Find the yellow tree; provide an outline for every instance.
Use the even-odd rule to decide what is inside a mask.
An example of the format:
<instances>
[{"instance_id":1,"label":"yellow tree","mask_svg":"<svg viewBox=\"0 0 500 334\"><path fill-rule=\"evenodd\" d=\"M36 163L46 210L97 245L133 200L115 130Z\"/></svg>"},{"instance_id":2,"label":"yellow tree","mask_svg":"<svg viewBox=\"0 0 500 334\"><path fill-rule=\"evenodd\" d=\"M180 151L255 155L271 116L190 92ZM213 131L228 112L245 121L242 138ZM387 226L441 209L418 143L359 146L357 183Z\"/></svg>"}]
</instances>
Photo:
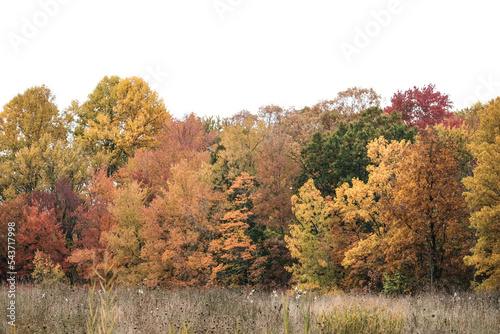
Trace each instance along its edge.
<instances>
[{"instance_id":1,"label":"yellow tree","mask_svg":"<svg viewBox=\"0 0 500 334\"><path fill-rule=\"evenodd\" d=\"M388 142L385 138L381 137L370 142L367 147L369 157L372 163L367 169L370 173L367 184L357 179L352 179L352 187L347 183L336 189L336 195L332 204L333 227L339 246L337 252L342 259L342 266L347 270L343 282L345 288L359 287L373 289L381 288L382 278L385 268L384 244L388 236L385 224L380 216L382 199L390 197L395 179L395 172L396 168L403 158L403 154L411 142L404 140L400 142L394 141Z\"/></svg>"},{"instance_id":2,"label":"yellow tree","mask_svg":"<svg viewBox=\"0 0 500 334\"><path fill-rule=\"evenodd\" d=\"M231 123L224 127L220 136L220 142L213 156L214 160L214 173L215 183L220 186L223 190L227 190L230 186L241 173L246 173L255 176L257 172L257 167L256 160L262 150L262 144L269 131L264 121L258 120L257 116L242 112L233 116Z\"/></svg>"},{"instance_id":3,"label":"yellow tree","mask_svg":"<svg viewBox=\"0 0 500 334\"><path fill-rule=\"evenodd\" d=\"M50 90L45 86L38 86L29 89L13 98L10 102L5 105L0 115L0 202L12 199L22 192L29 193L38 188L42 190L52 190L61 177L69 179L74 189L81 186L86 178L86 167L77 146L68 143L67 138L68 127L71 120L71 113L60 113L54 102L55 98Z\"/></svg>"},{"instance_id":4,"label":"yellow tree","mask_svg":"<svg viewBox=\"0 0 500 334\"><path fill-rule=\"evenodd\" d=\"M108 172L112 174L122 167L138 148L152 148L156 141L155 135L159 132L166 121L170 118L163 101L149 86L143 79L136 77L121 79L117 84L115 77L103 79L89 97L88 101L79 109L80 123L76 133L90 155L93 166L97 167L104 164L108 166Z\"/></svg>"},{"instance_id":5,"label":"yellow tree","mask_svg":"<svg viewBox=\"0 0 500 334\"><path fill-rule=\"evenodd\" d=\"M474 176L466 178L464 182L468 190L465 194L467 200L473 212L471 219L471 226L477 231L477 243L472 250L473 254L465 259L467 264L475 266L477 275L482 281L477 288L491 290L500 288L500 156L500 96L478 110L480 122L479 128L474 137L471 147L473 153L477 160L477 166L474 172Z\"/></svg>"},{"instance_id":6,"label":"yellow tree","mask_svg":"<svg viewBox=\"0 0 500 334\"><path fill-rule=\"evenodd\" d=\"M146 193L135 181L117 190L115 194L114 203L110 205L109 210L113 215L116 221L109 232L103 232L103 237L111 256L111 262L116 273L117 273L119 282L127 284L134 284L139 282L144 278L145 274L139 269L142 262L141 255L141 250L144 244L144 240L140 232L144 226L144 204Z\"/></svg>"},{"instance_id":7,"label":"yellow tree","mask_svg":"<svg viewBox=\"0 0 500 334\"><path fill-rule=\"evenodd\" d=\"M80 189L87 179L87 164L81 154L81 150L76 145L72 145L62 140L53 141L53 138L46 134L41 137L40 140L28 147L21 148L16 154L14 159L8 160L0 165L0 174L2 177L0 181L1 200L5 200L12 199L19 194L24 192L28 194L37 189L44 191L53 190L58 181L62 178L67 178L70 182L73 189Z\"/></svg>"},{"instance_id":8,"label":"yellow tree","mask_svg":"<svg viewBox=\"0 0 500 334\"><path fill-rule=\"evenodd\" d=\"M331 229L331 221L329 203L322 197L320 191L314 186L314 182L311 178L299 190L299 194L292 197L292 207L297 221L290 225L290 236L286 236L285 238L292 255L298 262L292 266L288 268L297 280L299 285L306 289L317 289L328 290L336 287L339 282L339 277L338 272L332 257L333 250L337 246L334 241Z\"/></svg>"},{"instance_id":9,"label":"yellow tree","mask_svg":"<svg viewBox=\"0 0 500 334\"><path fill-rule=\"evenodd\" d=\"M26 90L23 94L19 94L4 106L3 110L0 114L0 152L2 157L8 156L12 157L17 152L24 147L30 148L34 144L38 142L44 135L49 135L54 141L60 139L65 140L67 135L67 130L68 124L71 120L69 116L60 113L54 102L55 98L51 91L45 85L32 87Z\"/></svg>"}]
</instances>

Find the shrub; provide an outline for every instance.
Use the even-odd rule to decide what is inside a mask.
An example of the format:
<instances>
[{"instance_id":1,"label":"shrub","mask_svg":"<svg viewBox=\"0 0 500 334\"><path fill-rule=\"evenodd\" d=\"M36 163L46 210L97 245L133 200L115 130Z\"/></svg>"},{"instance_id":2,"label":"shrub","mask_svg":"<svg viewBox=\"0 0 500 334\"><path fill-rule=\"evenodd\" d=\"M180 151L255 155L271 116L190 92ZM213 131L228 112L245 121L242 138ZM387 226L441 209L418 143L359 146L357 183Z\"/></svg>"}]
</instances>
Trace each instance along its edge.
<instances>
[{"instance_id":1,"label":"shrub","mask_svg":"<svg viewBox=\"0 0 500 334\"><path fill-rule=\"evenodd\" d=\"M368 308L359 306L353 306L355 307L336 309L328 315L324 313L317 323L318 330L322 333L356 333L360 334L369 333L382 333L393 334L402 333L403 329L404 317L400 314L394 314L388 311L376 307L372 308Z\"/></svg>"},{"instance_id":2,"label":"shrub","mask_svg":"<svg viewBox=\"0 0 500 334\"><path fill-rule=\"evenodd\" d=\"M64 273L60 265L53 262L50 256L40 251L36 251L35 256L33 262L34 269L32 274L32 278L34 279L35 283L40 285L47 286L51 286L55 284L64 284L68 283L67 278Z\"/></svg>"},{"instance_id":3,"label":"shrub","mask_svg":"<svg viewBox=\"0 0 500 334\"><path fill-rule=\"evenodd\" d=\"M407 289L406 283L407 279L400 271L396 271L392 276L387 273L383 273L383 288L385 293L391 295L401 294L406 293Z\"/></svg>"}]
</instances>

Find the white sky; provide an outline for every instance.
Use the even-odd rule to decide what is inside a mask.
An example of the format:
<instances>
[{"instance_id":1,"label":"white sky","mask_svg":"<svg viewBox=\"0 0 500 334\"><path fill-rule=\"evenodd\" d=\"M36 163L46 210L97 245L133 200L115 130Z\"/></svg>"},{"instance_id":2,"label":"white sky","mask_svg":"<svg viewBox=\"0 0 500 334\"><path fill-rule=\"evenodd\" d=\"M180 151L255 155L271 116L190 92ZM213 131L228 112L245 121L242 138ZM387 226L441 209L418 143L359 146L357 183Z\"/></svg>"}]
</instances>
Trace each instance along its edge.
<instances>
[{"instance_id":1,"label":"white sky","mask_svg":"<svg viewBox=\"0 0 500 334\"><path fill-rule=\"evenodd\" d=\"M260 106L273 103L284 107L312 105L323 99L331 99L340 91L353 86L372 87L388 101L396 90L434 83L439 91L449 94L457 109L479 100L485 101L500 94L500 49L498 40L500 3L490 0L465 1L461 0L382 0L347 1L341 0L159 0L131 1L127 0L1 0L0 5L0 107L30 86L46 84L56 96L59 108L64 110L74 98L82 103L104 75L140 76L148 80L164 100L171 113L178 117L190 112L205 115L229 116L245 108L255 113ZM349 63L341 47L349 44L352 52ZM371 36L364 40L358 32L367 30ZM379 24L374 13L390 13L381 16Z\"/></svg>"}]
</instances>

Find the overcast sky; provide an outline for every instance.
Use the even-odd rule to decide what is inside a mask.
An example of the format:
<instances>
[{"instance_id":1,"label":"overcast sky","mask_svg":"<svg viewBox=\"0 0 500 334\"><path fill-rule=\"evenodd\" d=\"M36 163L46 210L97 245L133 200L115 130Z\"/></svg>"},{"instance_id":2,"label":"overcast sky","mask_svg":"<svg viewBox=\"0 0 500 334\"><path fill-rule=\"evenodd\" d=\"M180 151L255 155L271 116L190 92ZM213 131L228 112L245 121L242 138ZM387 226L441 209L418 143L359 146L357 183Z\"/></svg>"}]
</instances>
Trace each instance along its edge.
<instances>
[{"instance_id":1,"label":"overcast sky","mask_svg":"<svg viewBox=\"0 0 500 334\"><path fill-rule=\"evenodd\" d=\"M260 106L268 104L299 108L326 99L332 99L338 92L354 86L373 88L388 101L395 91L434 83L439 91L449 94L457 109L479 100L485 101L500 94L500 49L498 40L500 3L489 0L469 1L383 0L350 1L332 0L155 0L136 1L119 0L1 0L0 5L1 58L0 65L0 102L2 106L19 93L32 86L45 84L53 91L60 109L67 107L74 98L83 102L105 75L140 76L147 80L164 100L170 112L178 117L190 112L205 115L229 116L243 109L256 113Z\"/></svg>"}]
</instances>

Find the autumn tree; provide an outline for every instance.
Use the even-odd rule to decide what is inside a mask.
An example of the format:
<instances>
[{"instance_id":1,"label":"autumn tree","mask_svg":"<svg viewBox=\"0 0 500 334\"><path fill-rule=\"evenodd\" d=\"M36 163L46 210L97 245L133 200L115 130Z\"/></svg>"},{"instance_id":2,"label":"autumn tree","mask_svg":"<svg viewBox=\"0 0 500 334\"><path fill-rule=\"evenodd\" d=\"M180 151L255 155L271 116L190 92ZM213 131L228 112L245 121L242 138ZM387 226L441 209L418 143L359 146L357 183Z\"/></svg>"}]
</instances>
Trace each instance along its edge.
<instances>
[{"instance_id":1,"label":"autumn tree","mask_svg":"<svg viewBox=\"0 0 500 334\"><path fill-rule=\"evenodd\" d=\"M339 92L333 100L325 100L312 107L312 111L321 116L319 116L321 127L324 131L332 131L337 130L341 122L348 123L358 120L364 110L375 107L380 107L381 101L381 96L375 92L372 88L351 87L344 91Z\"/></svg>"},{"instance_id":2,"label":"autumn tree","mask_svg":"<svg viewBox=\"0 0 500 334\"><path fill-rule=\"evenodd\" d=\"M142 266L147 275L148 285L177 286L202 286L208 284L211 280L212 272L216 265L210 247L210 243L218 234L218 224L224 212L222 206L224 194L215 191L210 181L209 162L208 152L196 152L189 158L184 158L170 167L170 177L168 183L168 189L164 188L152 201L144 212L145 221L144 226L140 233L145 243L141 253L141 258L145 261Z\"/></svg>"},{"instance_id":3,"label":"autumn tree","mask_svg":"<svg viewBox=\"0 0 500 334\"><path fill-rule=\"evenodd\" d=\"M89 121L95 121L100 113L101 114L110 119L114 118L114 110L117 106L117 97L114 93L114 88L117 86L121 79L117 76L106 76L98 83L93 92L88 95L88 99L80 106L78 105L78 101L74 101L75 105L74 108L78 118L76 119L77 125L74 131L75 136L83 136L85 131L89 126Z\"/></svg>"},{"instance_id":4,"label":"autumn tree","mask_svg":"<svg viewBox=\"0 0 500 334\"><path fill-rule=\"evenodd\" d=\"M448 95L435 90L435 85L430 84L421 88L415 87L404 92L400 91L396 92L391 99L391 105L385 108L384 111L389 114L396 111L402 114L402 120L410 126L416 126L422 130L427 126L443 123L447 119L453 116L449 110L453 105Z\"/></svg>"},{"instance_id":5,"label":"autumn tree","mask_svg":"<svg viewBox=\"0 0 500 334\"><path fill-rule=\"evenodd\" d=\"M256 163L258 170L256 177L259 185L258 191L258 195L255 200L255 207L254 212L258 215L258 219L267 226L277 228L283 237L290 221L294 217L291 207L290 198L295 192L294 188L297 178L300 174L300 166L298 162L293 159L291 151L292 142L290 137L280 129L276 127L271 132L269 136L264 139L261 152L256 158Z\"/></svg>"},{"instance_id":6,"label":"autumn tree","mask_svg":"<svg viewBox=\"0 0 500 334\"><path fill-rule=\"evenodd\" d=\"M461 169L460 179L468 176L472 176L476 164L476 160L471 150L470 146L472 138L472 133L466 126L456 127L448 127L442 124L435 126L435 127L441 142L453 145L457 147L455 158L460 163Z\"/></svg>"},{"instance_id":7,"label":"autumn tree","mask_svg":"<svg viewBox=\"0 0 500 334\"><path fill-rule=\"evenodd\" d=\"M71 188L76 191L80 190L87 178L87 163L81 154L79 148L71 144L61 141L53 142L51 137L44 135L41 139L30 147L25 147L18 151L14 159L8 160L0 165L0 175L2 175L0 182L0 187L2 199L6 200L14 198L19 194L24 192L28 194L38 189L44 191L53 191L57 183L62 179L67 179Z\"/></svg>"},{"instance_id":8,"label":"autumn tree","mask_svg":"<svg viewBox=\"0 0 500 334\"><path fill-rule=\"evenodd\" d=\"M472 251L472 255L466 258L466 263L475 266L476 274L479 281L477 288L488 290L497 290L500 286L500 244L499 240L500 224L500 98L496 98L481 108L477 110L480 122L478 130L473 139L471 146L472 151L477 160L477 166L472 177L465 178L464 182L468 191L464 194L473 212L471 219L471 225L477 233L477 242Z\"/></svg>"},{"instance_id":9,"label":"autumn tree","mask_svg":"<svg viewBox=\"0 0 500 334\"><path fill-rule=\"evenodd\" d=\"M446 281L450 283L463 283L466 271L463 262L463 257L467 251L468 225L468 209L462 194L464 188L460 181L460 163L455 159L456 147L451 143L442 144L435 129L430 128L421 132L416 143L407 152L397 168L392 195L384 200L381 213L388 229L392 230L392 235L385 253L390 271L401 270L409 273L418 281L434 283L440 281Z\"/></svg>"},{"instance_id":10,"label":"autumn tree","mask_svg":"<svg viewBox=\"0 0 500 334\"><path fill-rule=\"evenodd\" d=\"M162 132L156 135L157 141L152 149L140 149L114 176L118 183L124 185L136 182L146 194L143 211L144 221L139 233L144 243L140 253L141 262L139 270L146 275L147 285L180 286L206 285L210 280L213 267L212 255L209 250L210 242L216 233L216 226L221 217L222 211L221 205L224 194L213 190L209 150L212 146L216 133L205 126L202 120L192 114L180 120L170 119L164 123Z\"/></svg>"},{"instance_id":11,"label":"autumn tree","mask_svg":"<svg viewBox=\"0 0 500 334\"><path fill-rule=\"evenodd\" d=\"M366 169L370 161L367 155L367 145L369 141L382 136L388 140L412 140L416 132L414 128L408 128L401 120L400 115L394 112L391 116L384 115L380 108L369 108L363 112L358 120L347 125L341 124L337 130L324 136L319 133L314 134L311 143L302 150L302 158L304 166L299 180L301 184L310 177L314 180L316 186L324 196L334 195L335 189L345 182L350 182L354 177L366 182L368 178L368 173Z\"/></svg>"},{"instance_id":12,"label":"autumn tree","mask_svg":"<svg viewBox=\"0 0 500 334\"><path fill-rule=\"evenodd\" d=\"M341 257L341 263L344 268L343 286L345 289L360 288L371 291L381 291L383 278L386 273L385 246L390 236L387 229L386 223L381 215L383 202L391 197L397 168L403 159L406 151L411 144L409 141L387 141L384 137L380 137L367 144L367 153L371 163L367 168L370 177L366 183L358 179L352 179L352 185L345 183L336 190L336 195L333 200L332 207L333 232L337 241L336 253Z\"/></svg>"},{"instance_id":13,"label":"autumn tree","mask_svg":"<svg viewBox=\"0 0 500 334\"><path fill-rule=\"evenodd\" d=\"M200 152L208 152L212 145L217 134L213 131L207 130L203 122L193 114L185 116L182 120L170 119L165 122L161 133L156 135L157 140L155 146L151 149L141 149L137 151L133 157L129 159L127 165L122 168L118 173L117 178L122 182L130 182L134 180L138 182L143 186L148 188L148 199L152 199L163 191L162 189L168 189L168 183L171 177L171 167L178 163L184 159L188 159Z\"/></svg>"},{"instance_id":14,"label":"autumn tree","mask_svg":"<svg viewBox=\"0 0 500 334\"><path fill-rule=\"evenodd\" d=\"M332 99L323 100L311 107L305 107L301 109L296 109L292 108L283 111L281 118L282 127L285 132L292 137L297 144L302 147L307 145L311 140L313 133L320 132L323 136L329 131L336 131L342 121L344 123L349 123L358 119L362 112L366 109L374 107L380 107L381 97L372 89L353 87L340 92Z\"/></svg>"},{"instance_id":15,"label":"autumn tree","mask_svg":"<svg viewBox=\"0 0 500 334\"><path fill-rule=\"evenodd\" d=\"M246 112L242 112L233 116L229 123L223 129L220 135L220 141L213 155L212 159L214 174L214 183L219 186L222 190L227 190L238 176L244 173L255 176L257 172L256 158L260 153L262 149L262 144L265 138L269 134L269 129L263 121L259 120L257 116Z\"/></svg>"},{"instance_id":16,"label":"autumn tree","mask_svg":"<svg viewBox=\"0 0 500 334\"><path fill-rule=\"evenodd\" d=\"M289 269L293 274L299 285L307 289L324 289L329 290L337 287L339 280L339 274L335 264L332 258L332 249L335 245L332 239L329 203L322 197L320 192L314 185L314 181L310 178L299 190L298 195L293 195L292 200L293 210L296 217L296 223L290 225L290 235L285 237L285 239L291 252L292 257L296 259L297 263L292 265Z\"/></svg>"},{"instance_id":17,"label":"autumn tree","mask_svg":"<svg viewBox=\"0 0 500 334\"><path fill-rule=\"evenodd\" d=\"M118 189L115 193L113 204L110 206L109 210L113 215L116 220L109 232L105 232L103 237L111 257L110 263L117 274L117 280L124 284L135 284L140 282L145 276L140 267L142 263L141 254L141 250L144 244L144 240L140 232L144 225L144 217L143 215L146 193L135 181Z\"/></svg>"},{"instance_id":18,"label":"autumn tree","mask_svg":"<svg viewBox=\"0 0 500 334\"><path fill-rule=\"evenodd\" d=\"M242 173L235 181L227 192L231 205L231 209L223 216L222 221L218 229L219 237L215 239L211 242L211 251L214 255L218 264L214 269L213 276L215 281L226 285L235 286L245 285L251 282L250 277L251 273L250 269L256 258L257 247L251 236L251 228L254 224L253 220L252 205L252 200L254 188L254 178L247 173Z\"/></svg>"},{"instance_id":19,"label":"autumn tree","mask_svg":"<svg viewBox=\"0 0 500 334\"><path fill-rule=\"evenodd\" d=\"M67 113L60 113L54 102L55 97L47 87L41 86L31 88L17 96L4 106L0 119L0 202L15 198L20 193L32 193L35 189L48 190L53 190L57 182L62 178L67 178L70 182L73 189L78 189L86 179L86 163L82 158L78 147L68 142L67 137L68 128L71 121L71 115Z\"/></svg>"},{"instance_id":20,"label":"autumn tree","mask_svg":"<svg viewBox=\"0 0 500 334\"><path fill-rule=\"evenodd\" d=\"M75 133L90 156L94 168L104 164L108 166L108 172L112 174L125 164L128 158L132 156L138 148L152 148L156 141L155 135L160 131L164 123L170 118L163 101L148 85L143 79L136 77L123 79L105 77L98 85L87 101L83 104L78 113L79 123Z\"/></svg>"},{"instance_id":21,"label":"autumn tree","mask_svg":"<svg viewBox=\"0 0 500 334\"><path fill-rule=\"evenodd\" d=\"M105 268L108 257L104 236L109 232L116 222L116 218L110 213L109 208L113 203L116 190L113 177L108 177L104 168L92 173L91 178L84 189L85 200L83 204L79 206L74 214L76 219L73 231L74 246L68 261L76 266L77 271L81 278L86 280L95 276L96 270L100 272Z\"/></svg>"},{"instance_id":22,"label":"autumn tree","mask_svg":"<svg viewBox=\"0 0 500 334\"><path fill-rule=\"evenodd\" d=\"M76 193L72 190L70 182L67 178L61 178L55 186L53 190L47 191L36 190L26 197L28 203L34 205L36 204L40 210L51 212L59 225L62 233L65 238L67 247L70 248L73 246L73 230L77 220L76 212L80 205L80 201Z\"/></svg>"},{"instance_id":23,"label":"autumn tree","mask_svg":"<svg viewBox=\"0 0 500 334\"><path fill-rule=\"evenodd\" d=\"M23 93L19 94L4 106L3 110L0 114L0 150L2 158L15 156L18 151L25 147L29 149L34 144L41 140L44 135L49 135L52 141L61 140L65 140L67 136L68 124L71 120L67 115L60 113L54 101L55 97L51 91L45 85L32 87L28 89Z\"/></svg>"},{"instance_id":24,"label":"autumn tree","mask_svg":"<svg viewBox=\"0 0 500 334\"><path fill-rule=\"evenodd\" d=\"M68 265L66 257L68 253L65 240L60 223L58 223L53 209L49 211L45 210L43 207L39 207L39 203L35 202L23 211L23 220L19 224L19 228L16 236L17 248L16 265L19 266L18 272L21 277L25 277L31 273L34 265L33 262L36 251L41 251L45 254L50 256L55 262L60 264L65 271L68 267Z\"/></svg>"}]
</instances>

